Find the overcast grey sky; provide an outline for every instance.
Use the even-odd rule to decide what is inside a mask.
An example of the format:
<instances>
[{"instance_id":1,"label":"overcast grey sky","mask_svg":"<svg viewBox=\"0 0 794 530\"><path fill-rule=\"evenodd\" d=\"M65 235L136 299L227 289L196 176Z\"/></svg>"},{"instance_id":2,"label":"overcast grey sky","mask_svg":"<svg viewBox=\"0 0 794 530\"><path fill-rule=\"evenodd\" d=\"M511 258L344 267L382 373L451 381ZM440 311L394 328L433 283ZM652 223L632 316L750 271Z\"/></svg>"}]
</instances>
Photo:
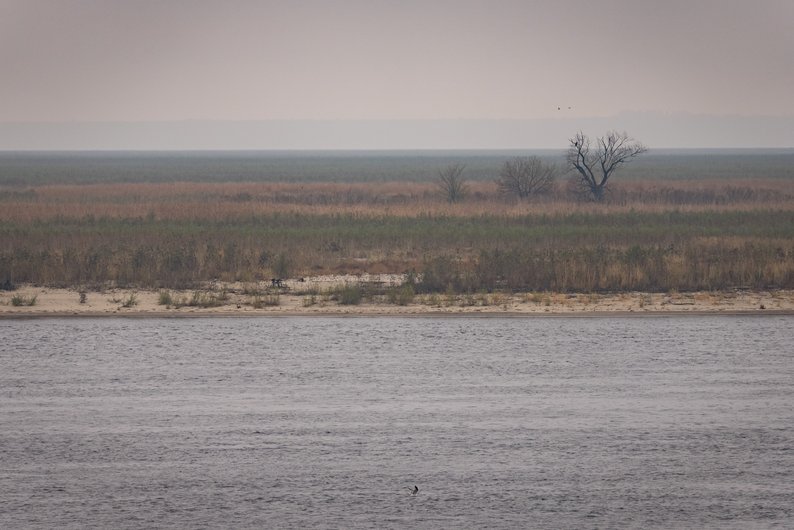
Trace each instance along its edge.
<instances>
[{"instance_id":1,"label":"overcast grey sky","mask_svg":"<svg viewBox=\"0 0 794 530\"><path fill-rule=\"evenodd\" d=\"M320 119L325 120L460 119L537 119L605 117L625 111L794 117L794 0L523 0L401 0L255 1L233 0L0 0L0 122Z\"/></svg>"}]
</instances>

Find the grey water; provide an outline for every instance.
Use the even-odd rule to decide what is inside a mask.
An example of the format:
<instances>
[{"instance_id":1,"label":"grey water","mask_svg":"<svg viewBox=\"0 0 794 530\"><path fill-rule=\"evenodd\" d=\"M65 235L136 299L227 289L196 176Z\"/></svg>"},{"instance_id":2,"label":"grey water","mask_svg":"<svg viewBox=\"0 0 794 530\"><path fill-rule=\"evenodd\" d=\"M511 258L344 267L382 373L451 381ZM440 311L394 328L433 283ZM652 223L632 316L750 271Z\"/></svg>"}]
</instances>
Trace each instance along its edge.
<instances>
[{"instance_id":1,"label":"grey water","mask_svg":"<svg viewBox=\"0 0 794 530\"><path fill-rule=\"evenodd\" d=\"M0 321L0 528L592 528L659 527L768 528L794 526L794 316L691 316L634 318L330 318L46 319Z\"/></svg>"}]
</instances>

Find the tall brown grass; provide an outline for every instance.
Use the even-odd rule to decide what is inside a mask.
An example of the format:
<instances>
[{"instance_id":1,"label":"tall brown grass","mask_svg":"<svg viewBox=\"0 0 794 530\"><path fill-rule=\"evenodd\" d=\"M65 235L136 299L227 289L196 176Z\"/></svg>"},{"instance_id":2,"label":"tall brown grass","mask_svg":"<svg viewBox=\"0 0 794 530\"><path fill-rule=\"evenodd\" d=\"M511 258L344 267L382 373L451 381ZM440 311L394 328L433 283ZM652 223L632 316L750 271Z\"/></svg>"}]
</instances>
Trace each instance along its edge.
<instances>
[{"instance_id":1,"label":"tall brown grass","mask_svg":"<svg viewBox=\"0 0 794 530\"><path fill-rule=\"evenodd\" d=\"M32 222L63 218L152 218L160 220L230 219L281 213L294 213L324 215L347 214L368 217L386 215L413 217L424 215L473 216L493 214L515 216L531 213L553 215L571 212L622 212L637 210L658 212L673 208L684 211L727 210L748 210L762 208L794 209L794 180L757 179L749 183L723 182L718 180L626 182L612 189L605 204L594 204L575 200L566 191L565 183L558 183L551 192L524 201L506 200L493 182L473 182L466 200L452 205L439 194L435 183L397 182L343 184L339 183L131 183L75 185L48 185L27 189L28 193L20 193L4 196L0 189L0 221Z\"/></svg>"},{"instance_id":2,"label":"tall brown grass","mask_svg":"<svg viewBox=\"0 0 794 530\"><path fill-rule=\"evenodd\" d=\"M794 180L764 179L748 181L690 180L628 181L613 189L603 204L575 201L561 181L548 193L522 201L504 199L494 182L472 182L466 200L453 205L440 195L434 182L290 183L135 183L37 186L21 190L0 190L0 281L69 285L109 283L155 287L184 287L215 278L247 281L285 274L302 275L324 272L420 272L419 292L494 290L669 290L794 287Z\"/></svg>"}]
</instances>

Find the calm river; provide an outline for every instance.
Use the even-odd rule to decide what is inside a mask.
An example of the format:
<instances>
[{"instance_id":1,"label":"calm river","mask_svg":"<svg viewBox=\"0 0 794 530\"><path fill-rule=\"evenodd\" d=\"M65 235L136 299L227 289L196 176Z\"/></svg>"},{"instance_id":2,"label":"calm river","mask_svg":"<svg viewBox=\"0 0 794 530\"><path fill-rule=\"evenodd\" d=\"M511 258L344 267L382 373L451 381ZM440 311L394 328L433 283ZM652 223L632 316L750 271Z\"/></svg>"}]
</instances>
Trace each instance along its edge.
<instances>
[{"instance_id":1,"label":"calm river","mask_svg":"<svg viewBox=\"0 0 794 530\"><path fill-rule=\"evenodd\" d=\"M627 318L343 318L49 319L0 321L0 528L453 528L794 527L794 316L690 316Z\"/></svg>"}]
</instances>

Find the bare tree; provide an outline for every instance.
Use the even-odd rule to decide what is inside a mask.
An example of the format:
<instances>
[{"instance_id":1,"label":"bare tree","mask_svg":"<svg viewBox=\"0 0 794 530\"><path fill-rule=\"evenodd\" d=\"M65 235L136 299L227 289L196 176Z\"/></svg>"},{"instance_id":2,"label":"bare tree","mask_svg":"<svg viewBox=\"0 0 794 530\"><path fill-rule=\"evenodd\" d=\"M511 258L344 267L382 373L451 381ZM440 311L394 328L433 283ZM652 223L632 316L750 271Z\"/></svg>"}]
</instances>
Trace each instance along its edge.
<instances>
[{"instance_id":1,"label":"bare tree","mask_svg":"<svg viewBox=\"0 0 794 530\"><path fill-rule=\"evenodd\" d=\"M462 174L466 165L456 164L452 164L440 170L438 176L438 187L449 203L455 203L461 201L467 193L468 189Z\"/></svg>"},{"instance_id":2,"label":"bare tree","mask_svg":"<svg viewBox=\"0 0 794 530\"><path fill-rule=\"evenodd\" d=\"M573 138L569 139L570 145L566 158L568 163L577 173L577 180L582 187L594 200L599 201L603 199L608 180L616 169L633 158L647 151L647 147L629 137L625 132L619 133L611 130L604 136L597 139L592 148L589 137L580 132Z\"/></svg>"},{"instance_id":3,"label":"bare tree","mask_svg":"<svg viewBox=\"0 0 794 530\"><path fill-rule=\"evenodd\" d=\"M533 194L547 193L551 188L555 179L560 172L557 166L545 164L536 156L529 157L517 157L505 162L500 173L497 183L500 191L507 195L513 195L523 199Z\"/></svg>"}]
</instances>

